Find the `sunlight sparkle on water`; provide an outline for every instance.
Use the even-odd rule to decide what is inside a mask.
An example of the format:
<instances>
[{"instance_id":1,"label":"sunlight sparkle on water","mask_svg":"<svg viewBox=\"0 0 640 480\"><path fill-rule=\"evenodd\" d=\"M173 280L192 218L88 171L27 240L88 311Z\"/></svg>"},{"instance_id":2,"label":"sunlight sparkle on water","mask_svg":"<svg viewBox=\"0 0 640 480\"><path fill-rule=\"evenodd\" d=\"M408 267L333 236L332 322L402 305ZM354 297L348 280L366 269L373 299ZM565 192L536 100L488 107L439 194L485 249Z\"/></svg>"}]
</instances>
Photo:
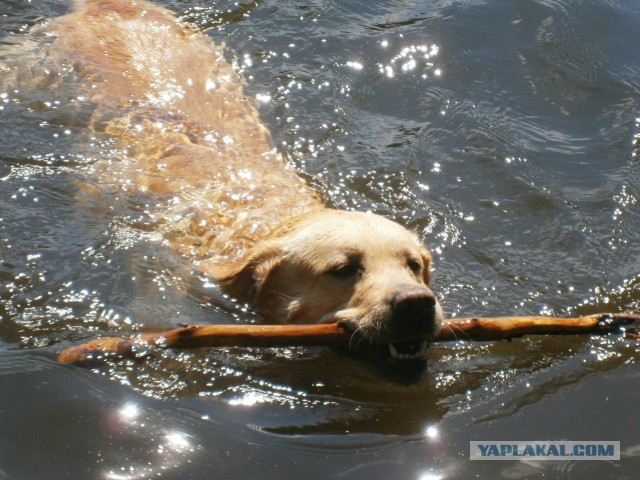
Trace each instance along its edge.
<instances>
[{"instance_id":1,"label":"sunlight sparkle on water","mask_svg":"<svg viewBox=\"0 0 640 480\"><path fill-rule=\"evenodd\" d=\"M140 410L137 404L133 403L126 403L119 411L119 415L122 420L129 422L133 422L140 414Z\"/></svg>"},{"instance_id":2,"label":"sunlight sparkle on water","mask_svg":"<svg viewBox=\"0 0 640 480\"><path fill-rule=\"evenodd\" d=\"M257 94L256 96L256 100L262 103L268 103L271 101L272 97L271 95L267 94Z\"/></svg>"},{"instance_id":3,"label":"sunlight sparkle on water","mask_svg":"<svg viewBox=\"0 0 640 480\"><path fill-rule=\"evenodd\" d=\"M186 451L191 449L191 443L187 435L183 433L175 431L177 432L171 432L166 435L165 440L166 441L165 446L176 452Z\"/></svg>"},{"instance_id":4,"label":"sunlight sparkle on water","mask_svg":"<svg viewBox=\"0 0 640 480\"><path fill-rule=\"evenodd\" d=\"M439 432L436 426L430 425L425 430L425 436L430 439L435 439L439 436Z\"/></svg>"},{"instance_id":5,"label":"sunlight sparkle on water","mask_svg":"<svg viewBox=\"0 0 640 480\"><path fill-rule=\"evenodd\" d=\"M441 480L445 477L441 474L436 472L426 472L419 477L419 480Z\"/></svg>"},{"instance_id":6,"label":"sunlight sparkle on water","mask_svg":"<svg viewBox=\"0 0 640 480\"><path fill-rule=\"evenodd\" d=\"M229 402L229 404L235 406L251 406L255 405L259 403L264 403L268 401L267 396L261 395L254 393L250 393L242 397L233 398Z\"/></svg>"},{"instance_id":7,"label":"sunlight sparkle on water","mask_svg":"<svg viewBox=\"0 0 640 480\"><path fill-rule=\"evenodd\" d=\"M433 57L437 56L440 48L434 44L432 45L412 45L404 47L392 58L388 64L378 64L379 72L389 78L393 78L399 73L408 73L414 71L422 71L422 78L427 79L429 71L435 76L441 76L442 70L436 67L432 61ZM381 42L381 46L385 48L389 46L389 42L385 40Z\"/></svg>"}]
</instances>

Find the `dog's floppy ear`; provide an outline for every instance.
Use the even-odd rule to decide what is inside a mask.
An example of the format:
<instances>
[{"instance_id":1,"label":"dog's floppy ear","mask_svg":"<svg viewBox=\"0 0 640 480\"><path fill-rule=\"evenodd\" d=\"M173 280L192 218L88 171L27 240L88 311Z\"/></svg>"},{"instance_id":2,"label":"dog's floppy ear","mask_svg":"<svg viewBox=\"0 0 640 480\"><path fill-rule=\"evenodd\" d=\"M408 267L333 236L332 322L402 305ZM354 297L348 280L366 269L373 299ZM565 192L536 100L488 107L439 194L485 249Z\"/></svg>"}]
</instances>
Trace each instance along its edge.
<instances>
[{"instance_id":1,"label":"dog's floppy ear","mask_svg":"<svg viewBox=\"0 0 640 480\"><path fill-rule=\"evenodd\" d=\"M198 268L218 282L223 290L242 301L252 302L256 299L262 286L270 274L282 261L282 250L276 242L263 245L258 251L250 253L245 260L233 262L209 262L201 264Z\"/></svg>"},{"instance_id":2,"label":"dog's floppy ear","mask_svg":"<svg viewBox=\"0 0 640 480\"><path fill-rule=\"evenodd\" d=\"M431 289L431 273L432 257L429 251L425 247L421 245L420 248L420 253L424 264L423 273L423 279L426 285Z\"/></svg>"}]
</instances>

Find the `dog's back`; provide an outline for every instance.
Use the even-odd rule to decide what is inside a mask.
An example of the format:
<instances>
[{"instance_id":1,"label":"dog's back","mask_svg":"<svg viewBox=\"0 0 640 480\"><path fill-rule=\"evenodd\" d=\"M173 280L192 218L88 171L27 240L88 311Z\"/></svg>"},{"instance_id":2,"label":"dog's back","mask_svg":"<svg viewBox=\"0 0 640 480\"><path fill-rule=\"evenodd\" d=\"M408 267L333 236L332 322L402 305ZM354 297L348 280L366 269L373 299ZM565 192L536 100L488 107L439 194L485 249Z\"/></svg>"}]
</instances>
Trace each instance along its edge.
<instances>
[{"instance_id":1,"label":"dog's back","mask_svg":"<svg viewBox=\"0 0 640 480\"><path fill-rule=\"evenodd\" d=\"M52 62L61 62L72 68L86 97L96 104L91 127L98 133L105 132L117 139L117 146L127 155L122 161L97 166L96 173L101 182L156 195L159 199L150 214L155 225L175 250L196 260L205 259L214 253L220 258L242 256L247 247L284 220L320 206L314 194L274 150L269 133L260 121L253 103L244 96L242 79L223 57L222 47L214 45L205 35L181 23L166 9L147 3L128 0L88 0L77 4L74 12L51 22L48 27L54 36L48 54Z\"/></svg>"}]
</instances>

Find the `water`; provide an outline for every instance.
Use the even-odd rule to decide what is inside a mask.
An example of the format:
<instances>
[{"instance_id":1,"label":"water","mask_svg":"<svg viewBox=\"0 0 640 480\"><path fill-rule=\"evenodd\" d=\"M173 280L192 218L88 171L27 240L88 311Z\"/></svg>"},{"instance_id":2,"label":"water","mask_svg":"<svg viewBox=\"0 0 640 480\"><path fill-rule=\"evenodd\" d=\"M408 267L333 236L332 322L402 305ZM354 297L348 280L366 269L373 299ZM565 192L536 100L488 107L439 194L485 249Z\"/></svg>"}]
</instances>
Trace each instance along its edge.
<instances>
[{"instance_id":1,"label":"water","mask_svg":"<svg viewBox=\"0 0 640 480\"><path fill-rule=\"evenodd\" d=\"M461 478L635 478L638 472L640 436L634 408L640 398L637 342L619 337L531 337L508 342L440 344L430 348L428 371L422 376L400 375L374 359L356 358L323 348L165 352L139 366L115 365L95 373L55 364L56 351L97 334L166 329L180 323L229 323L257 321L250 311L218 293L178 257L162 248L144 222L148 199L95 193L88 173L95 162L110 152L109 141L91 142L84 127L92 107L76 100L76 91L20 91L6 87L0 101L0 479L139 478L379 478L436 479ZM640 7L636 0L351 2L161 2L223 43L248 80L247 93L261 101L261 114L279 147L333 205L349 209L373 210L416 230L435 255L434 283L449 315L564 314L640 310L640 94ZM620 440L623 453L621 462L469 462L469 440ZM66 1L0 2L3 52L10 51L34 24L68 11Z\"/></svg>"}]
</instances>

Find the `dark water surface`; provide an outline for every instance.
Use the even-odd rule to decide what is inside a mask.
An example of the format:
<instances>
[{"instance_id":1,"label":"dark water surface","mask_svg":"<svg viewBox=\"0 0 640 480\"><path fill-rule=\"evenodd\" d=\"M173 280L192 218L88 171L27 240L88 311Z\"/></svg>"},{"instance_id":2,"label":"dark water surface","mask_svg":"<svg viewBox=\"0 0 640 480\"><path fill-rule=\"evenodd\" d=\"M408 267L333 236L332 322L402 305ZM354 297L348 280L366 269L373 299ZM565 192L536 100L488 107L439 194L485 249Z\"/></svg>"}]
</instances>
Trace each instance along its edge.
<instances>
[{"instance_id":1,"label":"dark water surface","mask_svg":"<svg viewBox=\"0 0 640 480\"><path fill-rule=\"evenodd\" d=\"M121 364L95 372L55 364L55 353L72 343L101 334L164 329L180 323L232 323L256 320L251 313L227 300L142 229L145 205L128 198L91 195L79 186L89 165L108 152L109 145L88 142L83 128L91 109L63 87L54 93L11 88L16 45L33 25L68 11L67 2L0 0L2 91L0 95L0 479L245 479L249 478L360 479L554 478L611 479L637 478L640 467L640 344L621 337L530 337L509 342L440 344L430 348L428 371L421 378L407 378L372 359L356 359L328 349L227 349L184 353L166 352L138 367ZM247 92L262 103L261 113L278 145L338 207L379 212L419 232L436 258L435 286L449 315L551 314L563 315L640 310L640 7L638 0L278 1L248 3L191 1L161 2L226 46L248 80ZM468 460L470 440L620 440L623 454L619 462L473 462Z\"/></svg>"}]
</instances>

